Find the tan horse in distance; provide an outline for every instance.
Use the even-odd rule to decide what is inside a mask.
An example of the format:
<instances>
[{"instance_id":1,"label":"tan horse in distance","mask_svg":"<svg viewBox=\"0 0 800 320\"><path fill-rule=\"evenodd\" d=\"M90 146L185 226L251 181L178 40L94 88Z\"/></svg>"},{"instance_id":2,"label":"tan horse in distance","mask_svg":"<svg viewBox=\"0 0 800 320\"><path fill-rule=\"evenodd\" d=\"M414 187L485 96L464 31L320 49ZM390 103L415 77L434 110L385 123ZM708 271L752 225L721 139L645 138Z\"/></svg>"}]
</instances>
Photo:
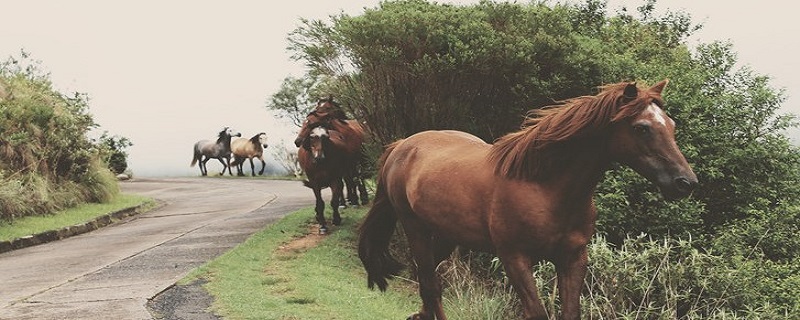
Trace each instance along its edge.
<instances>
[{"instance_id":1,"label":"tan horse in distance","mask_svg":"<svg viewBox=\"0 0 800 320\"><path fill-rule=\"evenodd\" d=\"M243 167L244 162L247 158L250 162L252 176L256 176L253 159L256 158L260 160L262 165L261 169L257 175L262 175L264 172L266 163L263 157L264 153L264 149L268 147L268 138L265 132L261 132L248 139L244 138L237 138L231 142L231 151L233 156L233 160L229 165L237 167L237 176L244 176Z\"/></svg>"}]
</instances>

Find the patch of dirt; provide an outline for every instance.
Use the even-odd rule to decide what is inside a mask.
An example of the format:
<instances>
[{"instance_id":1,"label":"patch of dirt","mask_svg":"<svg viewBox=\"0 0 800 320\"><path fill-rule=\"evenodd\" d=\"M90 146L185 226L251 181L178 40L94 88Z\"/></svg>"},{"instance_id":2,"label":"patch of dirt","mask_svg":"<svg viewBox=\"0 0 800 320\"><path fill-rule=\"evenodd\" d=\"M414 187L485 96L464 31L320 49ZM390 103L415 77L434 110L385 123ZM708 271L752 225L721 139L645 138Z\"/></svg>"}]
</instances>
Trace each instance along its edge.
<instances>
[{"instance_id":1,"label":"patch of dirt","mask_svg":"<svg viewBox=\"0 0 800 320\"><path fill-rule=\"evenodd\" d=\"M208 311L214 300L214 299L202 286L207 282L204 280L196 280L189 284L185 285L174 285L155 296L147 302L147 308L154 319L165 320L218 320L223 319L218 316Z\"/></svg>"},{"instance_id":2,"label":"patch of dirt","mask_svg":"<svg viewBox=\"0 0 800 320\"><path fill-rule=\"evenodd\" d=\"M304 236L294 239L278 247L277 252L281 254L301 253L311 248L315 247L324 239L325 235L319 235L319 225L313 225L309 227L308 233Z\"/></svg>"}]
</instances>

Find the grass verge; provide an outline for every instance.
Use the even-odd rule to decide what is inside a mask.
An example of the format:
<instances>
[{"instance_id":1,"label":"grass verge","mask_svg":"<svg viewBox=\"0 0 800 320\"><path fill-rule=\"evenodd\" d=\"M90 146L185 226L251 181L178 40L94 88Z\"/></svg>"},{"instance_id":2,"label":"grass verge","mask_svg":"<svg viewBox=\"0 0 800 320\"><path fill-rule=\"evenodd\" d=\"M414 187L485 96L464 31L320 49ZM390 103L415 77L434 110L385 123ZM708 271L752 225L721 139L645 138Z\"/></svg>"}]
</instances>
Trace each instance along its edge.
<instances>
[{"instance_id":1,"label":"grass verge","mask_svg":"<svg viewBox=\"0 0 800 320\"><path fill-rule=\"evenodd\" d=\"M357 223L361 221L368 208L346 209L344 213L345 223L327 236L318 236L309 230L313 223L313 208L298 211L257 233L239 246L196 270L181 282L185 284L200 278L207 280L206 289L216 298L212 310L226 319L394 319L403 319L420 307L415 285L394 281L386 294L366 288L366 275L356 255ZM308 241L313 245L296 245Z\"/></svg>"},{"instance_id":2,"label":"grass verge","mask_svg":"<svg viewBox=\"0 0 800 320\"><path fill-rule=\"evenodd\" d=\"M147 207L156 205L155 201L150 198L131 194L120 194L111 201L112 202L99 204L95 203L88 204L84 204L49 215L41 216L29 216L16 219L10 222L4 221L0 222L0 241L8 241L30 235L52 230L57 230L65 227L90 221L98 217L118 210L143 204Z\"/></svg>"}]
</instances>

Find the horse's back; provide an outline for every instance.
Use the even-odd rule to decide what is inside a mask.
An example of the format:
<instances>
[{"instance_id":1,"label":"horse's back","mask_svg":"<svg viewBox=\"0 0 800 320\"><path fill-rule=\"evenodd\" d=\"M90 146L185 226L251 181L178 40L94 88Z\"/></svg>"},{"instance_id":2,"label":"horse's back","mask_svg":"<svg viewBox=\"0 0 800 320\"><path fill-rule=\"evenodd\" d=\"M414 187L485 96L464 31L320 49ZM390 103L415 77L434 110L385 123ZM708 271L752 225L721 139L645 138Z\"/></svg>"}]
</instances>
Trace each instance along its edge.
<instances>
[{"instance_id":1,"label":"horse's back","mask_svg":"<svg viewBox=\"0 0 800 320\"><path fill-rule=\"evenodd\" d=\"M199 140L201 141L197 141L194 145L194 153L197 154L202 154L206 147L213 144L213 142L209 140Z\"/></svg>"},{"instance_id":2,"label":"horse's back","mask_svg":"<svg viewBox=\"0 0 800 320\"><path fill-rule=\"evenodd\" d=\"M249 156L252 151L249 149L252 149L251 144L249 139L245 138L238 138L231 141L231 151L234 155L241 156Z\"/></svg>"},{"instance_id":3,"label":"horse's back","mask_svg":"<svg viewBox=\"0 0 800 320\"><path fill-rule=\"evenodd\" d=\"M472 135L458 131L427 131L410 136L395 145L386 158L380 175L389 198L395 208L422 219L432 229L461 237L453 240L477 247L487 234L486 217L488 210L488 200L491 196L494 175L486 160L491 145ZM453 224L454 220L458 220L460 224Z\"/></svg>"}]
</instances>

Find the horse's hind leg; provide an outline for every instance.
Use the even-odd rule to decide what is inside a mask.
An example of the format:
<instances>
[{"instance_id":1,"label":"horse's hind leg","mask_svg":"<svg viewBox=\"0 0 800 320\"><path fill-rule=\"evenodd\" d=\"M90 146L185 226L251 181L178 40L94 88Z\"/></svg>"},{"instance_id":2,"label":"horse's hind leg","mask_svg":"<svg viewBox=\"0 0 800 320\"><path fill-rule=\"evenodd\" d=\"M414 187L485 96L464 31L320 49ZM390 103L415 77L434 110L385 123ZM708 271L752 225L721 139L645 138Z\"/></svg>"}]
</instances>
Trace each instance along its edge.
<instances>
[{"instance_id":1,"label":"horse's hind leg","mask_svg":"<svg viewBox=\"0 0 800 320\"><path fill-rule=\"evenodd\" d=\"M203 176L207 176L207 162L211 159L207 157L206 158L200 161L201 175Z\"/></svg>"},{"instance_id":2,"label":"horse's hind leg","mask_svg":"<svg viewBox=\"0 0 800 320\"><path fill-rule=\"evenodd\" d=\"M231 162L230 166L235 165L236 165L237 171L237 176L244 176L243 169L243 162L244 160L238 156L234 156L234 160L235 161Z\"/></svg>"},{"instance_id":3,"label":"horse's hind leg","mask_svg":"<svg viewBox=\"0 0 800 320\"><path fill-rule=\"evenodd\" d=\"M421 311L409 317L409 319L416 320L447 320L442 304L442 286L437 274L436 269L439 263L448 257L453 250L455 246L449 243L444 242L434 237L430 231L422 225L420 221L410 217L410 221L404 221L403 225L403 229L406 233L413 258L417 267L417 273L419 284L419 293L423 303Z\"/></svg>"}]
</instances>

